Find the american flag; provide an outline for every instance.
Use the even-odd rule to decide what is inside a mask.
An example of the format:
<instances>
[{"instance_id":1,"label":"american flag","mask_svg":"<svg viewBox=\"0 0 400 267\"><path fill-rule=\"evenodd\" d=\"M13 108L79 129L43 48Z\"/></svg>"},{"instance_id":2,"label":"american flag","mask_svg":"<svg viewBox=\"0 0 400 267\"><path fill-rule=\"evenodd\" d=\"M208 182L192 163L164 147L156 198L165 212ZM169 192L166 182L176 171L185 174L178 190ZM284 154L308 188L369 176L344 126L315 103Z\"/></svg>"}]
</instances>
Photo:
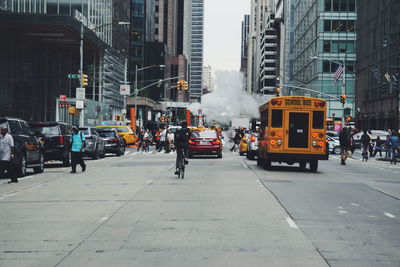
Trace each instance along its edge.
<instances>
[{"instance_id":1,"label":"american flag","mask_svg":"<svg viewBox=\"0 0 400 267\"><path fill-rule=\"evenodd\" d=\"M344 70L342 65L339 65L338 69L336 70L334 78L335 82L337 82L343 73L343 69Z\"/></svg>"}]
</instances>

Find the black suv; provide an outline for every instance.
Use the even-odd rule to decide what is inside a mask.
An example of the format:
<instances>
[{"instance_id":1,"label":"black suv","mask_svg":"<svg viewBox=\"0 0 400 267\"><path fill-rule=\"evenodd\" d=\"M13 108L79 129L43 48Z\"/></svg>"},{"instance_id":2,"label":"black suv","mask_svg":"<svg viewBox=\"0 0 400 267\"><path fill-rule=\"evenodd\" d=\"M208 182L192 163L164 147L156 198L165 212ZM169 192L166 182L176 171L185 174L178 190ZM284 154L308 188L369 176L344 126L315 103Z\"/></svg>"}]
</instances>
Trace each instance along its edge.
<instances>
[{"instance_id":1,"label":"black suv","mask_svg":"<svg viewBox=\"0 0 400 267\"><path fill-rule=\"evenodd\" d=\"M45 161L56 160L63 162L63 166L67 167L70 166L70 143L72 132L72 125L60 122L31 122L30 126L35 135L39 137L43 145L44 149L45 157Z\"/></svg>"},{"instance_id":2,"label":"black suv","mask_svg":"<svg viewBox=\"0 0 400 267\"><path fill-rule=\"evenodd\" d=\"M15 158L12 162L15 168L18 177L22 177L26 175L26 168L33 168L35 173L42 173L44 170L44 152L43 147L39 139L35 137L27 122L23 120L16 118L4 117L0 117L0 127L7 127L9 132L14 138L15 152Z\"/></svg>"},{"instance_id":3,"label":"black suv","mask_svg":"<svg viewBox=\"0 0 400 267\"><path fill-rule=\"evenodd\" d=\"M125 154L125 142L123 138L121 137L115 129L98 129L99 136L103 138L105 142L105 153L115 153L117 156L121 156Z\"/></svg>"}]
</instances>

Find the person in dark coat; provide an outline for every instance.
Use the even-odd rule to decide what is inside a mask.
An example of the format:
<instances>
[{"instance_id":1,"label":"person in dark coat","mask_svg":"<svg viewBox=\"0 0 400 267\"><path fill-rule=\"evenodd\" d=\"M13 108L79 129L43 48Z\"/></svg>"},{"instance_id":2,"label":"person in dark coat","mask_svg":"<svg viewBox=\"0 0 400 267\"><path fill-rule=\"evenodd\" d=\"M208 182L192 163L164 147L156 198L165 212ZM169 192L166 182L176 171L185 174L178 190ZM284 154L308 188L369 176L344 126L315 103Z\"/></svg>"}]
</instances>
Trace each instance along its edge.
<instances>
[{"instance_id":1,"label":"person in dark coat","mask_svg":"<svg viewBox=\"0 0 400 267\"><path fill-rule=\"evenodd\" d=\"M349 135L348 131L344 126L339 134L339 139L341 150L341 165L345 165L346 164L345 162L347 158L347 151L348 151L350 147L349 140Z\"/></svg>"}]
</instances>

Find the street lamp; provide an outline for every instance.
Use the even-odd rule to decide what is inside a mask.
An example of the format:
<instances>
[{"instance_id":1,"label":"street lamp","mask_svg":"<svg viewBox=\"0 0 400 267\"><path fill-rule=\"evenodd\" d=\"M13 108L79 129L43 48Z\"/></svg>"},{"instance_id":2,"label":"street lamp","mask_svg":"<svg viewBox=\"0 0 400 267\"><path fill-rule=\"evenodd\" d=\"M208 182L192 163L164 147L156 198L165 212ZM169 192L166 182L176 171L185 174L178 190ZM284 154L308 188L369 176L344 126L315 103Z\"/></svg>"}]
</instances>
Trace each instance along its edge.
<instances>
[{"instance_id":1,"label":"street lamp","mask_svg":"<svg viewBox=\"0 0 400 267\"><path fill-rule=\"evenodd\" d=\"M341 94L342 96L346 94L346 62L348 50L344 51L345 55L344 60L340 64L339 62L327 59L327 60L343 67L343 74L342 87ZM341 101L342 105L342 127L344 126L345 122L345 116L344 112L345 108L345 101ZM310 59L319 59L319 57L317 56L311 56Z\"/></svg>"},{"instance_id":2,"label":"street lamp","mask_svg":"<svg viewBox=\"0 0 400 267\"><path fill-rule=\"evenodd\" d=\"M137 99L139 90L138 89L138 81L137 77L138 71L140 71L151 68L156 67L163 68L166 66L164 65L154 65L141 68L138 68L138 65L135 65L135 82L134 86L135 104L135 108L136 116L138 117L139 114L137 110ZM159 83L159 82L163 80L161 80L157 82L143 88L141 90L145 89Z\"/></svg>"},{"instance_id":3,"label":"street lamp","mask_svg":"<svg viewBox=\"0 0 400 267\"><path fill-rule=\"evenodd\" d=\"M92 28L84 29L84 25L83 20L81 20L80 39L80 64L79 77L80 85L84 84L83 83L83 68L84 44L84 33L89 31L93 31L103 27L115 24L122 25L130 25L130 22L122 22L124 21L118 22L112 22L108 23ZM84 123L83 112L81 112L80 116L79 125L82 127Z\"/></svg>"}]
</instances>

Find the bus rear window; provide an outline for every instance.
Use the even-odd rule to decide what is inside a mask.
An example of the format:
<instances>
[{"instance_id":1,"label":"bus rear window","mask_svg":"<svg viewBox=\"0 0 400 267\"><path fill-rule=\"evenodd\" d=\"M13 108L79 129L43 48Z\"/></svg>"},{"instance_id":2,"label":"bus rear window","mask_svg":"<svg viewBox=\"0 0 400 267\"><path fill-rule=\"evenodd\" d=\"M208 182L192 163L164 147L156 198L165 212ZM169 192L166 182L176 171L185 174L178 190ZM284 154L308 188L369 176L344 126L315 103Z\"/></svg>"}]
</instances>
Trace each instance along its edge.
<instances>
[{"instance_id":1,"label":"bus rear window","mask_svg":"<svg viewBox=\"0 0 400 267\"><path fill-rule=\"evenodd\" d=\"M281 128L282 126L282 114L283 114L282 110L274 109L273 108L272 113L271 127L276 128Z\"/></svg>"},{"instance_id":2,"label":"bus rear window","mask_svg":"<svg viewBox=\"0 0 400 267\"><path fill-rule=\"evenodd\" d=\"M322 111L313 111L313 128L316 129L323 129L324 127L324 112Z\"/></svg>"}]
</instances>

